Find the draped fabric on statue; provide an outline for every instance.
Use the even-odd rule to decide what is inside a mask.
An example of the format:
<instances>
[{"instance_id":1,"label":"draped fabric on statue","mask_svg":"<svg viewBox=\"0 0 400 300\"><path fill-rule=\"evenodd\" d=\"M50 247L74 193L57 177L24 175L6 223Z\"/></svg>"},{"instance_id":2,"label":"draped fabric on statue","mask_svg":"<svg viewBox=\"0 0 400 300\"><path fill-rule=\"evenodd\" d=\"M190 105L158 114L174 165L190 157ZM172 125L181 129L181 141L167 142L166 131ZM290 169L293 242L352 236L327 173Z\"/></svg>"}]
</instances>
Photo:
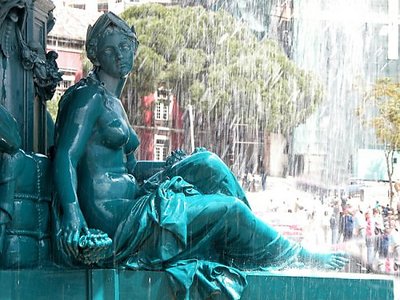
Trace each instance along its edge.
<instances>
[{"instance_id":1,"label":"draped fabric on statue","mask_svg":"<svg viewBox=\"0 0 400 300\"><path fill-rule=\"evenodd\" d=\"M282 268L295 262L301 246L291 243L279 235L274 229L257 219L249 208L243 191L230 171L216 155L205 151L193 154L149 179L142 187L142 196L135 200L131 210L126 212L114 236L114 255L104 262L106 266L124 264L127 268L146 270L166 270L171 279L171 285L178 297L188 299L194 297L204 298L214 293L223 293L231 299L238 299L247 283L244 274L239 270L266 270ZM206 194L202 191L207 191L213 194ZM186 180L182 176L187 177L190 183ZM213 179L209 180L206 174ZM210 184L210 189L205 187ZM172 174L177 176L168 177Z\"/></svg>"}]
</instances>

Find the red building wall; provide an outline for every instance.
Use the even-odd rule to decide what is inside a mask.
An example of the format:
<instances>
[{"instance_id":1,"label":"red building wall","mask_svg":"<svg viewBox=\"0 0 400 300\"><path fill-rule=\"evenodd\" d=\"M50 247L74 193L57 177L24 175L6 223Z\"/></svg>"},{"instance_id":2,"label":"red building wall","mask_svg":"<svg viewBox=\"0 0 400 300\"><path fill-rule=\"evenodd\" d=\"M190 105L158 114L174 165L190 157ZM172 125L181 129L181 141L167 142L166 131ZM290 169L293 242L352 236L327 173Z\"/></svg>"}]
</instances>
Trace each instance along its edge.
<instances>
[{"instance_id":1,"label":"red building wall","mask_svg":"<svg viewBox=\"0 0 400 300\"><path fill-rule=\"evenodd\" d=\"M141 142L139 150L138 157L141 160L154 160L154 137L153 120L154 116L153 109L153 104L155 100L154 94L150 94L142 98L142 109L143 111L142 116L143 124L146 128L137 128L136 131L138 135Z\"/></svg>"},{"instance_id":2,"label":"red building wall","mask_svg":"<svg viewBox=\"0 0 400 300\"><path fill-rule=\"evenodd\" d=\"M150 94L142 98L142 108L143 112L142 114L143 126L137 126L135 129L141 142L138 152L138 159L143 160L154 160L155 144L154 138L155 134L160 134L159 129L154 124L154 110L155 94ZM180 108L177 104L176 97L175 96L172 103L171 124L169 135L171 152L176 149L182 148L183 138L182 128L183 128L182 112Z\"/></svg>"},{"instance_id":3,"label":"red building wall","mask_svg":"<svg viewBox=\"0 0 400 300\"><path fill-rule=\"evenodd\" d=\"M82 71L82 67L81 54L79 53L74 52L70 52L63 50L57 50L59 56L57 60L58 67L61 69L67 70Z\"/></svg>"},{"instance_id":4,"label":"red building wall","mask_svg":"<svg viewBox=\"0 0 400 300\"><path fill-rule=\"evenodd\" d=\"M172 117L172 127L178 130L180 131L177 131L172 131L171 138L171 145L172 151L178 149L182 148L183 142L183 132L180 132L183 128L183 117L182 119L183 114L178 104L175 95L173 100Z\"/></svg>"}]
</instances>

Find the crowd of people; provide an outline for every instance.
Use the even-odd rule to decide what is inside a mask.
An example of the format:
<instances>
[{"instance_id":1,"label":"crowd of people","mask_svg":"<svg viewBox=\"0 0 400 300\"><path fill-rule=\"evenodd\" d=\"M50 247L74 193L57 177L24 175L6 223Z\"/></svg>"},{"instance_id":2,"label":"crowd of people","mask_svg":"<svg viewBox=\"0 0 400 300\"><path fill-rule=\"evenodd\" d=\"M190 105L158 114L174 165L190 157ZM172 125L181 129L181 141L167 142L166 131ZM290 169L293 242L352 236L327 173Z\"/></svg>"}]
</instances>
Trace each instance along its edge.
<instances>
[{"instance_id":1,"label":"crowd of people","mask_svg":"<svg viewBox=\"0 0 400 300\"><path fill-rule=\"evenodd\" d=\"M314 244L321 246L348 251L357 259L359 268L353 268L352 271L372 272L377 273L400 274L400 211L392 208L388 205L381 205L379 201L372 205L366 203L358 197L335 197L331 198L326 198L321 203L319 199L315 198L312 200L319 205L314 205L310 208L305 205L297 198L292 206L294 209L288 209L288 212L299 213L305 213L307 216L307 223L304 229L307 232L318 232L318 234L313 234L311 238L314 238Z\"/></svg>"},{"instance_id":2,"label":"crowd of people","mask_svg":"<svg viewBox=\"0 0 400 300\"><path fill-rule=\"evenodd\" d=\"M316 247L325 248L326 250L335 249L350 251L357 261L357 268L353 268L352 271L396 274L400 274L400 193L394 197L395 208L390 207L385 198L380 201L364 199L358 195L351 195L329 196L325 194L321 198L317 192L307 194L300 190L293 191L288 198L287 193L271 195L270 187L265 189L269 196L266 206L264 197L262 203L255 202L255 209L260 211L265 209L267 213L265 221L269 223L270 213L282 215L282 219L291 221L303 227L303 243ZM257 184L256 191L262 192L261 182ZM288 215L295 214L294 218L287 216L283 218L284 214ZM279 229L279 225L294 225L292 224L275 224ZM286 228L294 226L284 226L281 228ZM250 192L254 189L245 189ZM269 178L270 182L275 178ZM399 203L397 208L396 203Z\"/></svg>"},{"instance_id":3,"label":"crowd of people","mask_svg":"<svg viewBox=\"0 0 400 300\"><path fill-rule=\"evenodd\" d=\"M354 244L358 246L360 259L366 271L367 272L396 273L400 272L400 225L399 218L400 212L390 207L389 204L381 205L379 201L376 201L375 205L366 205L356 198L347 197L339 200L335 198L329 204L330 209L329 218L329 225L331 233L331 241L332 245Z\"/></svg>"},{"instance_id":4,"label":"crowd of people","mask_svg":"<svg viewBox=\"0 0 400 300\"><path fill-rule=\"evenodd\" d=\"M251 192L255 192L259 189L258 187L260 184L260 188L265 192L266 188L267 173L263 172L262 171L260 175L249 172L246 172L242 175L237 177L242 179L241 180L241 184L244 190L247 191Z\"/></svg>"}]
</instances>

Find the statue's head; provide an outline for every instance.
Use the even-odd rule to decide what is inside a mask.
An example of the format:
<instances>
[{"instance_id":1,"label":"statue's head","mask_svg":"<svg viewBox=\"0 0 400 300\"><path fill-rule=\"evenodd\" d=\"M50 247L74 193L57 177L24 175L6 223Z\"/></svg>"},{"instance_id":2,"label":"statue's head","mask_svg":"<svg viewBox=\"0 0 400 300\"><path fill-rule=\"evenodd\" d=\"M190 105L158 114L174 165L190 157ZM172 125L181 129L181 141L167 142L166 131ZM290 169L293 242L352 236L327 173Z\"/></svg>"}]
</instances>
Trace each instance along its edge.
<instances>
[{"instance_id":1,"label":"statue's head","mask_svg":"<svg viewBox=\"0 0 400 300\"><path fill-rule=\"evenodd\" d=\"M130 27L120 18L111 12L109 12L104 14L97 20L93 26L89 26L87 33L86 46L87 56L96 69L102 69L111 76L117 77L124 77L131 71L135 54L139 43L136 34L134 27Z\"/></svg>"}]
</instances>

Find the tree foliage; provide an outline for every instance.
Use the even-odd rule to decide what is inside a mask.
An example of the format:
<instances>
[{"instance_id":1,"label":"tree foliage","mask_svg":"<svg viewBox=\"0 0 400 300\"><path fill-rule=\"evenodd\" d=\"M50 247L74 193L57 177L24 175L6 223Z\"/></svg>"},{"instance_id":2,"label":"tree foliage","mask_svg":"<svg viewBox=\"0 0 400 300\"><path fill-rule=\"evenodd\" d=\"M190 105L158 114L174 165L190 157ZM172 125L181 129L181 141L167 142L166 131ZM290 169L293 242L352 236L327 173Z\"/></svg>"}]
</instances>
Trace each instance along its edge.
<instances>
[{"instance_id":1,"label":"tree foliage","mask_svg":"<svg viewBox=\"0 0 400 300\"><path fill-rule=\"evenodd\" d=\"M384 147L388 177L390 185L390 201L392 202L393 191L392 180L394 162L393 157L394 153L399 150L400 146L400 82L393 82L390 78L378 79L365 98L365 104L364 109L359 109L359 114L363 119L365 124L373 128L377 139ZM366 111L365 106L370 109Z\"/></svg>"},{"instance_id":2,"label":"tree foliage","mask_svg":"<svg viewBox=\"0 0 400 300\"><path fill-rule=\"evenodd\" d=\"M134 71L127 86L127 93L133 91L136 99L152 92L161 84L171 89L176 96L181 108L185 108L189 103L193 106L197 123L196 131L209 132L208 137L222 131L229 135L234 122L275 132L286 133L303 121L311 114L322 97L322 88L318 81L310 74L298 68L285 54L276 42L267 39L259 40L247 25L237 20L223 10L212 12L200 7L166 7L154 4L131 7L121 15L129 24L134 25L140 42ZM133 118L134 122L140 122L140 118ZM137 106L136 112L141 113Z\"/></svg>"},{"instance_id":3,"label":"tree foliage","mask_svg":"<svg viewBox=\"0 0 400 300\"><path fill-rule=\"evenodd\" d=\"M223 11L211 12L199 7L166 7L159 5L133 6L121 15L129 23L135 26L140 41L140 45L136 60L136 69L132 76L134 88L141 97L154 91L163 82L181 96L180 100L182 104L191 104L205 112L212 112L217 106L254 106L253 111L246 110L242 116L243 121L251 122L255 115L268 119L268 127L272 130L277 128L286 129L303 121L313 109L315 104L321 99L321 88L312 76L301 70L289 59L275 42L266 39L259 41L256 37L245 25ZM281 116L292 116L284 120Z\"/></svg>"},{"instance_id":4,"label":"tree foliage","mask_svg":"<svg viewBox=\"0 0 400 300\"><path fill-rule=\"evenodd\" d=\"M56 95L54 95L52 99L48 101L47 102L46 104L47 110L51 116L54 122L55 122L57 116L58 110L58 105L60 97Z\"/></svg>"}]
</instances>

